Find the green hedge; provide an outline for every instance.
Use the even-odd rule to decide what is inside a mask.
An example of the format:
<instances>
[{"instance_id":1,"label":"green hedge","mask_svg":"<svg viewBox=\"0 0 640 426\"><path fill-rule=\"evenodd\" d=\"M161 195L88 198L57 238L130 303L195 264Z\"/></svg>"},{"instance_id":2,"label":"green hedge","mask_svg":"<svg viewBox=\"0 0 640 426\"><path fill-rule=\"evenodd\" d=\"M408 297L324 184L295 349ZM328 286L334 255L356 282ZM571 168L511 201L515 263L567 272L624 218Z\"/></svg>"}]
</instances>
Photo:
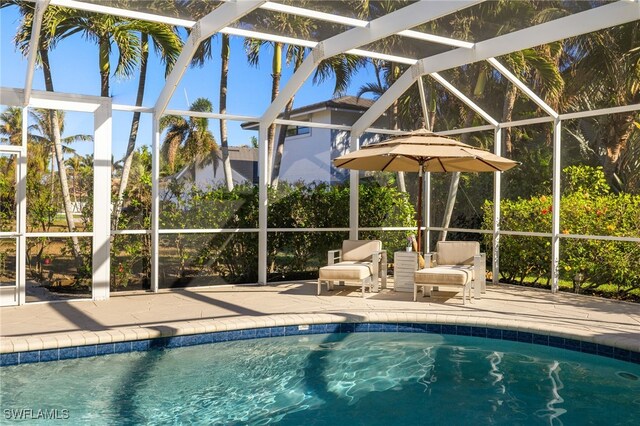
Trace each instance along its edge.
<instances>
[{"instance_id":1,"label":"green hedge","mask_svg":"<svg viewBox=\"0 0 640 426\"><path fill-rule=\"evenodd\" d=\"M222 277L225 282L257 282L258 234L253 232L237 234L176 234L164 235L164 250L171 254L164 257L163 276L168 277L165 286L192 284L194 276L214 275ZM187 188L174 182L169 185L166 200L161 202L160 223L162 228L176 229L197 228L258 228L258 189L250 185L238 185L230 192L223 188ZM269 189L268 228L347 228L349 224L349 187L321 184L307 186L286 184L280 184L276 190ZM318 267L326 263L327 250L339 248L343 240L348 238L348 232L270 232L268 238L268 262L270 279L291 279L316 273ZM406 194L400 193L394 188L372 184L360 185L360 225L364 227L385 226L413 226L415 211ZM363 232L361 238L379 238L392 256L394 250L404 247L407 232Z\"/></svg>"},{"instance_id":2,"label":"green hedge","mask_svg":"<svg viewBox=\"0 0 640 426\"><path fill-rule=\"evenodd\" d=\"M640 195L611 193L601 169L583 166L572 166L563 170L560 222L561 232L565 234L607 236L640 237ZM583 273L585 286L596 290L601 286L614 286L618 292L627 292L635 288L640 288L640 243L568 238L561 238L559 271L561 279L571 281L578 272ZM551 262L551 238L512 236L502 235L500 242L500 268L502 279L522 282L526 279L543 280L549 281ZM550 232L552 219L551 196L545 195L527 199L501 200L501 229L524 231ZM485 227L492 226L493 203L487 201L483 206Z\"/></svg>"}]
</instances>

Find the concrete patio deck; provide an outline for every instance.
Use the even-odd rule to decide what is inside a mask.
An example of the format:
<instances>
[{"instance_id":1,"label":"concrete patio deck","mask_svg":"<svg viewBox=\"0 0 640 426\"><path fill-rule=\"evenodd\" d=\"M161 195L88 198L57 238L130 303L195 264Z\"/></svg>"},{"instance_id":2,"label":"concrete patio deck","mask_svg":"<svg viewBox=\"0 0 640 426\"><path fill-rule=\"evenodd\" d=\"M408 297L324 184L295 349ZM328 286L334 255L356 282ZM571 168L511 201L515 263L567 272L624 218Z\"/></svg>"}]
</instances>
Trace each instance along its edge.
<instances>
[{"instance_id":1,"label":"concrete patio deck","mask_svg":"<svg viewBox=\"0 0 640 426\"><path fill-rule=\"evenodd\" d=\"M507 285L487 286L487 293L473 304L462 305L461 294L441 292L430 298L419 298L419 302L412 302L412 293L397 293L388 289L362 297L356 287L337 287L336 291L316 296L316 282L296 282L261 286L221 286L162 291L158 294L146 293L113 294L110 300L42 303L0 308L0 353L29 351L219 331L290 325L349 322L403 322L466 325L532 332L580 340L640 352L640 305L566 293L552 294L548 291Z\"/></svg>"}]
</instances>

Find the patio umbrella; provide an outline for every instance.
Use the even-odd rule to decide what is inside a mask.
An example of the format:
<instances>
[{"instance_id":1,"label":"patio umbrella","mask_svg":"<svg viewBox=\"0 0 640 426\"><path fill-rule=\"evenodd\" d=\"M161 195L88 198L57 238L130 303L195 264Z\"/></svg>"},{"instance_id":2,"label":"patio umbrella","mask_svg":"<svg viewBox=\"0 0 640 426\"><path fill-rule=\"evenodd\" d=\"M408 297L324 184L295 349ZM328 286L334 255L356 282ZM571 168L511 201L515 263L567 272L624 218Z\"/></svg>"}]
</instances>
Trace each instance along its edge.
<instances>
[{"instance_id":1,"label":"patio umbrella","mask_svg":"<svg viewBox=\"0 0 640 426\"><path fill-rule=\"evenodd\" d=\"M335 166L349 169L373 171L416 172L420 174L417 211L418 217L418 252L420 248L420 234L422 223L422 172L486 172L504 171L516 166L517 162L471 146L449 138L439 136L425 130L420 130L403 135L396 136L379 143L367 145L358 150L339 157L333 160Z\"/></svg>"}]
</instances>

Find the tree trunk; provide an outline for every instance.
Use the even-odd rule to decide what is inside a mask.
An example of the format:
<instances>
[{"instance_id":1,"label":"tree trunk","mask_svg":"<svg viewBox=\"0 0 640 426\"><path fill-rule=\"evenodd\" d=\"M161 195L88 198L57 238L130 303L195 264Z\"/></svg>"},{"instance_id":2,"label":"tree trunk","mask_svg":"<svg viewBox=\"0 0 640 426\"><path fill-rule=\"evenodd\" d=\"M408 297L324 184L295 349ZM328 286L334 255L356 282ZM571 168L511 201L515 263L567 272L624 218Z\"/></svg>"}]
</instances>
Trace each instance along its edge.
<instances>
[{"instance_id":1,"label":"tree trunk","mask_svg":"<svg viewBox=\"0 0 640 426\"><path fill-rule=\"evenodd\" d=\"M515 102L517 95L517 87L509 82L505 96L503 104L503 109L502 122L510 122L512 119ZM505 153L509 158L513 151L512 138L511 140L512 131L511 127L504 128L505 146Z\"/></svg>"},{"instance_id":2,"label":"tree trunk","mask_svg":"<svg viewBox=\"0 0 640 426\"><path fill-rule=\"evenodd\" d=\"M605 137L600 144L605 148L606 154L603 159L603 170L609 183L614 182L614 176L618 170L619 159L623 149L625 148L634 128L633 124L635 115L633 112L626 114L613 114L608 117L609 124L608 128L609 130L605 133Z\"/></svg>"},{"instance_id":3,"label":"tree trunk","mask_svg":"<svg viewBox=\"0 0 640 426\"><path fill-rule=\"evenodd\" d=\"M110 66L109 55L110 45L109 38L103 37L99 39L99 68L101 80L101 97L109 97L109 82Z\"/></svg>"},{"instance_id":4,"label":"tree trunk","mask_svg":"<svg viewBox=\"0 0 640 426\"><path fill-rule=\"evenodd\" d=\"M281 125L274 157L271 185L275 188L277 188L279 181L279 177L285 142L288 125ZM294 74L298 69L304 59L304 50L298 50L296 56L294 67ZM291 110L293 109L294 97L292 96L288 101L283 115L285 119L289 119Z\"/></svg>"},{"instance_id":5,"label":"tree trunk","mask_svg":"<svg viewBox=\"0 0 640 426\"><path fill-rule=\"evenodd\" d=\"M396 99L392 105L392 112L391 116L392 122L392 130L399 130L399 121L398 117L399 113L399 109L398 100ZM404 172L399 171L396 175L397 183L398 190L402 193L406 193L406 187L405 176ZM393 84L397 79L399 75L399 67L393 63L392 68L392 73L393 77L390 83Z\"/></svg>"},{"instance_id":6,"label":"tree trunk","mask_svg":"<svg viewBox=\"0 0 640 426\"><path fill-rule=\"evenodd\" d=\"M225 114L226 112L228 82L228 78L230 51L230 45L229 36L223 33L222 37L221 60L221 70L220 83L219 104L220 114ZM220 119L220 139L223 161L223 166L225 179L228 191L232 191L234 186L233 181L232 172L229 155L228 144L227 123L226 119Z\"/></svg>"},{"instance_id":7,"label":"tree trunk","mask_svg":"<svg viewBox=\"0 0 640 426\"><path fill-rule=\"evenodd\" d=\"M460 172L454 172L451 179L449 191L443 219L442 228L448 228L450 224L451 219L457 196L457 192L459 185L460 176ZM448 232L446 229L441 231L439 241L445 241Z\"/></svg>"},{"instance_id":8,"label":"tree trunk","mask_svg":"<svg viewBox=\"0 0 640 426\"><path fill-rule=\"evenodd\" d=\"M274 43L274 51L272 65L272 86L271 101L273 102L278 95L281 76L282 64L282 43ZM270 181L273 162L273 157L275 138L275 133L276 125L271 123L268 130L268 160L266 178Z\"/></svg>"},{"instance_id":9,"label":"tree trunk","mask_svg":"<svg viewBox=\"0 0 640 426\"><path fill-rule=\"evenodd\" d=\"M54 144L54 148L63 198L63 204L68 228L70 232L74 232L75 228L68 183L62 148L59 118L56 110L49 110L49 118L52 125ZM54 91L47 49L40 47L40 52L43 69L46 90L50 92ZM77 236L72 236L73 253L75 258L78 270L82 267L83 264L79 242Z\"/></svg>"},{"instance_id":10,"label":"tree trunk","mask_svg":"<svg viewBox=\"0 0 640 426\"><path fill-rule=\"evenodd\" d=\"M443 216L442 228L448 228L450 224L452 215L456 200L460 177L460 172L453 172L445 209ZM473 121L475 111L469 110L465 118L464 128L470 127ZM447 232L448 231L444 230L440 232L439 241L446 241ZM467 133L461 136L461 141L468 144L469 134Z\"/></svg>"},{"instance_id":11,"label":"tree trunk","mask_svg":"<svg viewBox=\"0 0 640 426\"><path fill-rule=\"evenodd\" d=\"M112 229L117 230L120 216L124 206L124 194L127 188L132 164L134 151L138 133L141 112L136 111L133 115L127 149L125 155L125 160L123 165L121 178L112 221ZM141 58L139 80L137 91L136 106L141 106L143 101L146 79L148 60L148 34L141 32Z\"/></svg>"},{"instance_id":12,"label":"tree trunk","mask_svg":"<svg viewBox=\"0 0 640 426\"><path fill-rule=\"evenodd\" d=\"M278 135L278 139L274 156L271 185L275 188L277 188L279 181L279 177L285 142L288 125L281 125ZM292 97L288 102L285 108L284 115L284 119L289 119L290 115L290 111L293 109L294 97Z\"/></svg>"}]
</instances>

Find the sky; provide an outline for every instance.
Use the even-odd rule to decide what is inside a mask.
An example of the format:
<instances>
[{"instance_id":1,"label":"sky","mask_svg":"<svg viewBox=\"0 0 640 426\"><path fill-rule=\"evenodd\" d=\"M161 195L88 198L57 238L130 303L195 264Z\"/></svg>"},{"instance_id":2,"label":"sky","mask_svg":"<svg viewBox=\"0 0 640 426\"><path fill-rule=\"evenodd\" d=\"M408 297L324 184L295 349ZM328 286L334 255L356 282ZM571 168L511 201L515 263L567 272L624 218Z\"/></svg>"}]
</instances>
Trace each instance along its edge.
<instances>
[{"instance_id":1,"label":"sky","mask_svg":"<svg viewBox=\"0 0 640 426\"><path fill-rule=\"evenodd\" d=\"M258 69L248 65L241 37L231 37L231 52L227 109L228 114L260 116L270 103L271 83L271 50L265 50L261 57ZM100 94L100 83L98 69L98 50L96 45L77 34L59 43L50 53L54 88L57 92L76 93L96 96ZM214 112L218 111L220 60L220 38L216 38L214 58L201 68L188 68L175 92L167 108L185 110L199 97L209 98L214 106ZM0 87L24 88L27 60L14 47L13 38L20 21L20 16L16 7L0 8ZM150 55L149 69L143 106L152 107L164 85L164 67L152 51ZM332 98L334 81L330 79L321 85L313 85L311 79L296 93L294 107L299 107ZM113 121L113 153L116 161L124 155L130 130L132 113L114 112ZM111 96L114 104L134 105L138 82L137 73L130 79L111 77ZM86 113L67 113L66 135L92 133L92 116ZM249 145L251 136L257 136L257 132L241 130L240 122L228 121L230 145ZM361 86L374 79L373 71L369 68L357 73L346 93L354 96ZM151 144L151 114L143 114L137 145ZM41 68L37 68L34 74L33 90L44 90L44 82ZM210 129L219 141L219 125L217 120L210 120ZM282 88L293 72L288 68L283 71L281 86ZM91 148L77 146L78 153L84 153ZM117 56L112 51L112 65Z\"/></svg>"}]
</instances>

